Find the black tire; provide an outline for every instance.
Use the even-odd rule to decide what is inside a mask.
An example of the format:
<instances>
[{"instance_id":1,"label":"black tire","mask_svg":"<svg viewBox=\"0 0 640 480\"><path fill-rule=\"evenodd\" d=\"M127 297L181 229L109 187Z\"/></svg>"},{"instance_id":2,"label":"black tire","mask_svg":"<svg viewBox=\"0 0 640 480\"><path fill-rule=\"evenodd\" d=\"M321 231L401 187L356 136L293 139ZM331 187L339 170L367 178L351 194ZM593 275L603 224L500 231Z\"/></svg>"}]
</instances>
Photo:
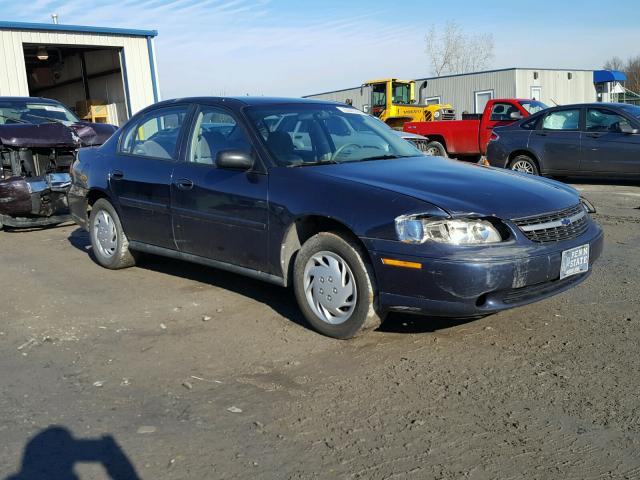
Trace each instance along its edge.
<instances>
[{"instance_id":1,"label":"black tire","mask_svg":"<svg viewBox=\"0 0 640 480\"><path fill-rule=\"evenodd\" d=\"M513 158L509 164L509 169L526 173L533 175L540 175L538 167L536 161L527 155L518 155Z\"/></svg>"},{"instance_id":2,"label":"black tire","mask_svg":"<svg viewBox=\"0 0 640 480\"><path fill-rule=\"evenodd\" d=\"M438 156L448 158L448 154L443 144L437 141L431 141L426 144L424 154L432 156Z\"/></svg>"},{"instance_id":3,"label":"black tire","mask_svg":"<svg viewBox=\"0 0 640 480\"><path fill-rule=\"evenodd\" d=\"M115 209L108 200L103 198L97 200L92 208L89 220L89 232L93 253L97 263L106 268L111 269L121 269L135 265L135 257L129 249L129 242L124 232L118 215ZM100 244L98 238L98 229L96 223L96 219L100 216L103 211L113 220L114 231L113 238L115 242L115 246L111 255L106 254Z\"/></svg>"},{"instance_id":4,"label":"black tire","mask_svg":"<svg viewBox=\"0 0 640 480\"><path fill-rule=\"evenodd\" d=\"M377 291L373 270L360 246L336 232L321 232L308 239L302 246L296 257L293 275L293 285L297 301L302 312L307 320L315 330L327 336L339 339L346 339L355 337L377 327L382 323L384 316L377 308ZM315 313L305 291L305 270L312 257L321 252L327 252L337 256L346 263L348 267L346 277L355 283L355 304L351 311L350 315L343 323L331 324ZM327 283L327 287L334 288ZM330 276L327 281L332 281Z\"/></svg>"}]
</instances>

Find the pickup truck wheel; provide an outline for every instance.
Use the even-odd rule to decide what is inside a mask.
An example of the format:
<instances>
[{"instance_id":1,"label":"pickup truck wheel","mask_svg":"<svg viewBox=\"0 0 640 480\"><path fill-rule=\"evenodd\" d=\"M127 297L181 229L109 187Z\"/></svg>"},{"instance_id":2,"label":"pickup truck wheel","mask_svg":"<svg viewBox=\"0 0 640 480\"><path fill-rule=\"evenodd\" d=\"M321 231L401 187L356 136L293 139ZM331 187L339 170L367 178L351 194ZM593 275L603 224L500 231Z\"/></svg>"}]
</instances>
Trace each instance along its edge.
<instances>
[{"instance_id":1,"label":"pickup truck wheel","mask_svg":"<svg viewBox=\"0 0 640 480\"><path fill-rule=\"evenodd\" d=\"M511 170L529 174L534 175L539 175L538 168L535 161L530 157L526 155L518 155L510 162L509 167Z\"/></svg>"},{"instance_id":2,"label":"pickup truck wheel","mask_svg":"<svg viewBox=\"0 0 640 480\"><path fill-rule=\"evenodd\" d=\"M443 144L437 141L431 141L426 144L424 154L431 156L438 156L447 158L448 156L447 152Z\"/></svg>"},{"instance_id":3,"label":"pickup truck wheel","mask_svg":"<svg viewBox=\"0 0 640 480\"><path fill-rule=\"evenodd\" d=\"M92 208L89 220L89 232L93 251L96 261L102 266L109 269L119 269L129 267L135 265L135 259L133 254L129 251L128 244L128 240L124 232L118 215L115 209L107 199L100 199L95 202Z\"/></svg>"},{"instance_id":4,"label":"pickup truck wheel","mask_svg":"<svg viewBox=\"0 0 640 480\"><path fill-rule=\"evenodd\" d=\"M293 276L293 285L297 301L304 316L314 329L323 334L337 339L348 339L364 333L379 326L384 318L375 308L377 293L373 271L360 247L355 243L336 233L322 232L308 239L302 246L295 260Z\"/></svg>"}]
</instances>

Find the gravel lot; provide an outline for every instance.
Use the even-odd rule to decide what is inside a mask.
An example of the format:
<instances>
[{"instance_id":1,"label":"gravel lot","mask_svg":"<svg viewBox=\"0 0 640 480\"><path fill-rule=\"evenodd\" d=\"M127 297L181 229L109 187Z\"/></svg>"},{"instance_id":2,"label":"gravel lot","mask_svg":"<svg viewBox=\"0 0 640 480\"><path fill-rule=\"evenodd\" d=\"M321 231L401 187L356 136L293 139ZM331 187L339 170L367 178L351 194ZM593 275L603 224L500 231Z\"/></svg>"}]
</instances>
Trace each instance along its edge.
<instances>
[{"instance_id":1,"label":"gravel lot","mask_svg":"<svg viewBox=\"0 0 640 480\"><path fill-rule=\"evenodd\" d=\"M88 235L72 225L43 230L0 232L0 360L2 379L0 386L0 477L66 479L72 467L81 479L363 478L640 479L640 267L640 188L635 184L576 184L600 209L596 217L606 230L606 249L591 278L576 289L540 303L469 322L394 315L377 331L353 341L335 341L307 329L289 291L224 272L156 257L146 257L138 267L118 272L103 270L90 259Z\"/></svg>"}]
</instances>

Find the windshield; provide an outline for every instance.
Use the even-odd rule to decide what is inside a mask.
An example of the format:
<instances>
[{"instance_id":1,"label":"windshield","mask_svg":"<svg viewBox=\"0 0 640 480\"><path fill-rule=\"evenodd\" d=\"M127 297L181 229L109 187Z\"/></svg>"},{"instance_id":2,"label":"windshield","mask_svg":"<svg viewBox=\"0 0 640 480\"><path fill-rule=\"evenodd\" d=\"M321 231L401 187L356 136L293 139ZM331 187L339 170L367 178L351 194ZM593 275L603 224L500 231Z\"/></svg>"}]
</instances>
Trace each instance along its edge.
<instances>
[{"instance_id":1,"label":"windshield","mask_svg":"<svg viewBox=\"0 0 640 480\"><path fill-rule=\"evenodd\" d=\"M249 116L278 165L287 166L301 166L325 163L341 163L416 156L421 156L421 152L391 131L378 120L352 107L309 104L296 104L265 107L252 107L247 110Z\"/></svg>"},{"instance_id":2,"label":"windshield","mask_svg":"<svg viewBox=\"0 0 640 480\"><path fill-rule=\"evenodd\" d=\"M540 101L531 100L529 101L519 101L520 105L531 115L548 108L548 106Z\"/></svg>"},{"instance_id":3,"label":"windshield","mask_svg":"<svg viewBox=\"0 0 640 480\"><path fill-rule=\"evenodd\" d=\"M638 119L640 119L640 108L639 106L631 105L624 105L620 107L622 110Z\"/></svg>"},{"instance_id":4,"label":"windshield","mask_svg":"<svg viewBox=\"0 0 640 480\"><path fill-rule=\"evenodd\" d=\"M0 124L11 124L20 123L39 124L55 122L60 122L69 124L78 122L79 120L74 114L61 104L55 103L32 102L16 101L2 101L0 104Z\"/></svg>"},{"instance_id":5,"label":"windshield","mask_svg":"<svg viewBox=\"0 0 640 480\"><path fill-rule=\"evenodd\" d=\"M392 102L395 104L410 104L410 84L397 82L392 82Z\"/></svg>"}]
</instances>

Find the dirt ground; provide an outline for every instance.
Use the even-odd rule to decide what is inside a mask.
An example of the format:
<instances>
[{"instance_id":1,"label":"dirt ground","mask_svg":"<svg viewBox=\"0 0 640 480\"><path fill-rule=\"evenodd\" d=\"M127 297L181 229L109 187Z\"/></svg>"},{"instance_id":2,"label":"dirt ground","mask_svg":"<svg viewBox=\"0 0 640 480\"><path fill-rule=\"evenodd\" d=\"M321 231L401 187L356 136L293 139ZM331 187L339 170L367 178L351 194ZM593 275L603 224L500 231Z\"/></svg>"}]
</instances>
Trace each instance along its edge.
<instances>
[{"instance_id":1,"label":"dirt ground","mask_svg":"<svg viewBox=\"0 0 640 480\"><path fill-rule=\"evenodd\" d=\"M233 479L237 478L454 479L640 479L640 260L640 187L634 184L577 184L599 209L596 219L606 228L606 248L591 277L579 287L552 299L471 322L394 315L377 331L353 341L337 341L317 335L305 325L289 291L232 274L157 257L146 257L138 267L116 272L102 269L91 260L88 236L73 225L42 230L0 232L0 478L68 479L73 469L81 479Z\"/></svg>"}]
</instances>

